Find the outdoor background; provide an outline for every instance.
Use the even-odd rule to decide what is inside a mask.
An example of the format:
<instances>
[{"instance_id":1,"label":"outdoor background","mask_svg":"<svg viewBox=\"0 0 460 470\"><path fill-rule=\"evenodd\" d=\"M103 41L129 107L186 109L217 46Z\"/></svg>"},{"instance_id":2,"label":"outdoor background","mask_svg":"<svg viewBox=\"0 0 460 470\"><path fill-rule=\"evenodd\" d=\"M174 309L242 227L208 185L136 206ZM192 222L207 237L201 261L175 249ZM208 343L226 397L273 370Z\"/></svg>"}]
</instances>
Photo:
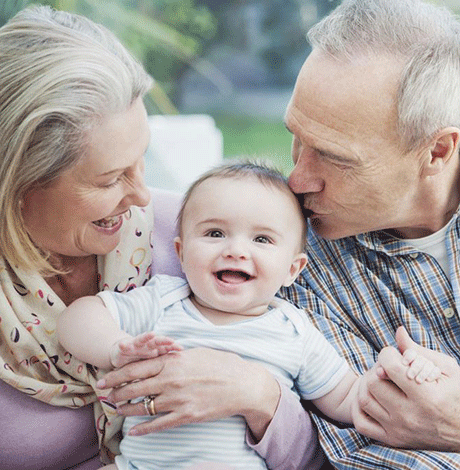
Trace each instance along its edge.
<instances>
[{"instance_id":1,"label":"outdoor background","mask_svg":"<svg viewBox=\"0 0 460 470\"><path fill-rule=\"evenodd\" d=\"M292 167L290 156L291 136L284 127L283 116L299 70L310 50L304 35L308 28L340 3L340 0L66 0L33 2L26 0L0 0L0 26L24 6L34 3L50 5L57 9L80 13L109 27L143 63L157 83L145 102L150 114L207 114L212 116L218 129L222 132L224 157L229 158L242 156L272 159L287 174ZM443 4L460 13L460 0L431 0L435 3Z\"/></svg>"}]
</instances>

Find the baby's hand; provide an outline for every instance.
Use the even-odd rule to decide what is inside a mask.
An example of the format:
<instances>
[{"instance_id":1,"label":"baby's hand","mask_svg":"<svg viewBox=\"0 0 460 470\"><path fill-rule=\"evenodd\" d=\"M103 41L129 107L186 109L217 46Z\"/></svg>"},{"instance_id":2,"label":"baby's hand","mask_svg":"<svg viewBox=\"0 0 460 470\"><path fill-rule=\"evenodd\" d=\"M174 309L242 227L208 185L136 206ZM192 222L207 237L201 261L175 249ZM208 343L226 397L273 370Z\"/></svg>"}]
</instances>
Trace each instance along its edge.
<instances>
[{"instance_id":1,"label":"baby's hand","mask_svg":"<svg viewBox=\"0 0 460 470\"><path fill-rule=\"evenodd\" d=\"M430 382L437 380L441 377L441 370L431 361L420 355L413 349L408 348L403 354L403 358L402 360L403 364L408 366L406 374L409 379L414 380L418 383L421 383L425 381Z\"/></svg>"},{"instance_id":2,"label":"baby's hand","mask_svg":"<svg viewBox=\"0 0 460 470\"><path fill-rule=\"evenodd\" d=\"M172 351L181 351L182 347L169 338L162 336L156 336L154 332L147 332L131 338L130 337L124 338L116 342L112 347L110 353L110 359L113 367L118 368L126 364L140 360L155 357L166 354Z\"/></svg>"}]
</instances>

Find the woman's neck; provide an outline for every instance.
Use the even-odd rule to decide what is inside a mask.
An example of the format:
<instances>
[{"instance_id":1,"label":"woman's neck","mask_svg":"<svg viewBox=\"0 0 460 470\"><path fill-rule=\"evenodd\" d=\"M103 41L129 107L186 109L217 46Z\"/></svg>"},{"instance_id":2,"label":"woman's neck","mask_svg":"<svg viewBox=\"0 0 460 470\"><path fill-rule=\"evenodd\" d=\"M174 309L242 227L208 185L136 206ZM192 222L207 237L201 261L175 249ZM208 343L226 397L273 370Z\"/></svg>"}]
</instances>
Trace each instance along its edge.
<instances>
[{"instance_id":1,"label":"woman's neck","mask_svg":"<svg viewBox=\"0 0 460 470\"><path fill-rule=\"evenodd\" d=\"M97 266L97 257L93 255L86 257L68 257L60 256L58 260L53 260L53 264L57 268L65 272L65 274L60 274L52 276L46 279L48 284L64 303L66 306L78 298L89 295L95 295L98 291Z\"/></svg>"}]
</instances>

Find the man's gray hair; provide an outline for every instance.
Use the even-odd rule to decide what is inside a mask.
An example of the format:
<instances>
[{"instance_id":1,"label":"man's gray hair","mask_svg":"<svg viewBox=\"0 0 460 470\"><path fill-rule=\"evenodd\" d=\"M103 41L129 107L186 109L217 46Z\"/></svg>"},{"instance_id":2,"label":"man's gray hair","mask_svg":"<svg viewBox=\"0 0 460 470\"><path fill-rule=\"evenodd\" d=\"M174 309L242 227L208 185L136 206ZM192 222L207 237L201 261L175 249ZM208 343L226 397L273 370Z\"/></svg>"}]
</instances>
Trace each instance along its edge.
<instances>
[{"instance_id":1,"label":"man's gray hair","mask_svg":"<svg viewBox=\"0 0 460 470\"><path fill-rule=\"evenodd\" d=\"M342 4L309 31L308 38L313 48L319 49L337 58L346 60L361 55L385 54L394 56L405 64L401 78L397 97L398 109L398 128L403 143L407 150L420 146L441 129L450 126L460 127L460 22L448 9L416 0L344 0Z\"/></svg>"}]
</instances>

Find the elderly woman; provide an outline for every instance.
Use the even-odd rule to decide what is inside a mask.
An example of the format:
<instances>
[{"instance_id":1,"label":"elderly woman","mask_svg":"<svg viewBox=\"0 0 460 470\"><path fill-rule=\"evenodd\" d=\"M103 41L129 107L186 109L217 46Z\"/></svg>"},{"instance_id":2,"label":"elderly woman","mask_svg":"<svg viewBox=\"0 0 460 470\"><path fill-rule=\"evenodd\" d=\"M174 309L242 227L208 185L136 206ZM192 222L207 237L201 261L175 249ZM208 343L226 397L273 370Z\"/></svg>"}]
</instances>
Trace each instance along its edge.
<instances>
[{"instance_id":1,"label":"elderly woman","mask_svg":"<svg viewBox=\"0 0 460 470\"><path fill-rule=\"evenodd\" d=\"M109 31L85 18L41 7L21 11L0 30L0 345L0 430L0 469L94 469L100 467L100 456L107 463L116 452L122 415L148 413L141 404L126 404L117 408L113 403L146 395L156 395L156 411L166 413L162 426L169 427L198 420L210 420L240 413L248 422L248 443L266 459L270 468L316 468L320 460L313 458L318 445L308 417L289 390L285 390L262 368L230 354L204 349L192 350L130 365L107 376L105 388L95 387L102 374L74 358L58 344L55 333L56 321L63 308L76 298L106 289L123 292L143 284L152 275L152 253L157 255L156 239L166 239L177 209L169 200L162 204L166 223L155 213L155 232L153 228L154 211L151 195L143 180L144 157L149 141L149 127L142 99L152 80ZM147 423L140 433L154 432L154 424ZM126 383L111 393L107 386ZM287 438L286 429L295 435Z\"/></svg>"}]
</instances>

